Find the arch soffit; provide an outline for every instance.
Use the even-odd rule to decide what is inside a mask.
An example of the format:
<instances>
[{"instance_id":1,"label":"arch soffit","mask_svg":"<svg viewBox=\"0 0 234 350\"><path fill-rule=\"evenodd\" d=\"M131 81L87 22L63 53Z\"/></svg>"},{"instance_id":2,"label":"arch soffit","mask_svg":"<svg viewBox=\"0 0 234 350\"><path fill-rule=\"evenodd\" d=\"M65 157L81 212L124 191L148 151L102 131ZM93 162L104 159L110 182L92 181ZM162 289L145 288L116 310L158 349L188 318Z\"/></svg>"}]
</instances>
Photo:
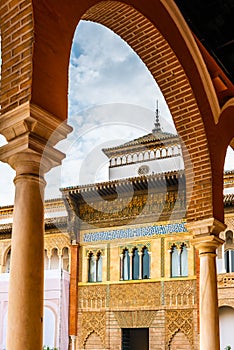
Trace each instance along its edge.
<instances>
[{"instance_id":1,"label":"arch soffit","mask_svg":"<svg viewBox=\"0 0 234 350\"><path fill-rule=\"evenodd\" d=\"M233 128L234 120L234 97L232 97L225 103L221 110L220 115L219 121L217 129L217 138L220 138L220 135L226 134L226 144L225 142L226 148L229 144L234 150L234 132Z\"/></svg>"},{"instance_id":2,"label":"arch soffit","mask_svg":"<svg viewBox=\"0 0 234 350\"><path fill-rule=\"evenodd\" d=\"M68 81L67 76L71 44L74 32L80 19L95 21L106 26L122 37L136 52L147 66L157 82L167 102L174 120L176 128L189 151L192 163L199 167L200 158L193 152L194 144L197 144L197 131L199 128L199 141L204 153L203 160L208 165L207 177L212 176L206 132L212 135L219 110L217 97L205 64L190 31L177 8L172 2L162 1L154 3L149 0L145 2L143 6L140 0L133 1L127 0L123 3L119 1L94 1L96 0L74 2L70 1L47 4L45 10L45 3L33 0L35 41L34 46L32 90L32 102L62 119L67 119L67 95ZM210 211L205 216L213 214L213 204L210 203ZM211 184L206 191L212 193ZM54 16L47 16L51 12ZM202 120L201 114L205 116Z\"/></svg>"},{"instance_id":3,"label":"arch soffit","mask_svg":"<svg viewBox=\"0 0 234 350\"><path fill-rule=\"evenodd\" d=\"M2 260L1 264L4 265L6 264L6 261L8 254L11 249L11 244L9 244L5 249L3 255L2 256Z\"/></svg>"},{"instance_id":4,"label":"arch soffit","mask_svg":"<svg viewBox=\"0 0 234 350\"><path fill-rule=\"evenodd\" d=\"M207 198L200 198L201 201L210 202L209 211L200 213L197 212L198 216L205 217L213 216L213 212L218 213L218 218L222 218L223 214L219 213L220 209L213 211L212 192L212 186L210 180L212 176L209 148L206 133L213 137L212 132L215 126L214 115L216 119L219 113L218 101L209 75L204 62L190 31L177 9L178 16L177 23L183 22L183 35L177 35L177 47L172 49L169 44L168 37L172 43L173 39L169 37L174 30L170 28L170 33L168 33L168 23L175 27L175 31L180 32L167 11L162 6L161 11L156 11L159 9L152 9L152 13L157 13L157 23L166 34L166 39L161 34L152 21L151 21L142 14L132 7L117 1L103 1L88 9L81 19L93 21L100 23L112 30L126 41L140 57L147 67L157 82L168 105L175 123L176 128L183 141L184 149L186 153L184 158L186 171L193 166L193 170L194 178L187 182L188 194L193 186L193 192L201 193L201 183L197 185L196 178L196 172L199 172L201 159L194 150L194 145L198 145L203 153L203 160L207 166L207 172L204 176L204 182L206 182ZM191 43L187 46L183 39L188 33ZM194 203L190 200L189 212ZM205 116L205 126L201 114L201 113ZM189 67L185 67L188 60L190 60ZM181 61L178 60L179 54L181 57ZM180 62L185 62L184 67ZM186 73L184 68L188 68ZM200 106L204 106L204 111ZM183 54L187 51L187 55ZM161 13L161 19L159 13Z\"/></svg>"}]
</instances>

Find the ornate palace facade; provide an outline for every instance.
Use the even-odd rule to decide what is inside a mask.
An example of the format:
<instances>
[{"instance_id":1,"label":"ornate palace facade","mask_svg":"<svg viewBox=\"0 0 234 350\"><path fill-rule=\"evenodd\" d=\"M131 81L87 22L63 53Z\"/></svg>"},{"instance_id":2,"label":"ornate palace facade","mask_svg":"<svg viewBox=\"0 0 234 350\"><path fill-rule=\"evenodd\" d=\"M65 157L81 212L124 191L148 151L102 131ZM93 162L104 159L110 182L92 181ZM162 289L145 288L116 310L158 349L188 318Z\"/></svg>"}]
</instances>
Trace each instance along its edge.
<instances>
[{"instance_id":1,"label":"ornate palace facade","mask_svg":"<svg viewBox=\"0 0 234 350\"><path fill-rule=\"evenodd\" d=\"M45 205L44 267L45 271L44 312L44 344L63 350L67 350L70 336L70 347L77 350L88 349L96 350L103 349L141 350L178 349L194 350L199 348L199 271L197 263L198 256L192 243L192 237L186 226L186 185L179 136L162 132L157 113L155 127L151 133L120 146L103 150L109 158L110 181L62 189L63 199L46 200ZM224 178L225 195L224 200L227 228L221 235L226 242L217 252L221 339L221 348L227 345L233 345L233 341L226 331L226 323L234 322L234 295L232 298L234 283L234 245L233 241L234 215L234 177L233 172L226 172ZM8 277L10 268L11 234L13 206L1 207L0 224L1 291L0 296L1 320L0 349L5 350L5 337L7 314L7 301ZM69 282L70 280L70 299L68 304Z\"/></svg>"},{"instance_id":2,"label":"ornate palace facade","mask_svg":"<svg viewBox=\"0 0 234 350\"><path fill-rule=\"evenodd\" d=\"M179 137L175 135L162 132L156 111L156 123L152 133L117 147L102 150L109 158L109 171L110 181L106 182L62 189L63 196L68 212L69 230L72 243L71 265L78 268L71 271L70 306L70 336L73 329L76 333L72 338L72 349L148 349L152 350L165 349L199 349L199 269L197 264L198 256L192 243L193 238L186 225L186 184ZM234 182L233 171L225 174L224 180L225 192L224 203L228 228L220 235L226 242L218 252L217 265L219 276L219 295L221 334L221 348L228 345L234 345L232 338L225 333L225 322L234 320L234 313L227 308L232 306L232 272L234 272L233 239L233 196Z\"/></svg>"}]
</instances>

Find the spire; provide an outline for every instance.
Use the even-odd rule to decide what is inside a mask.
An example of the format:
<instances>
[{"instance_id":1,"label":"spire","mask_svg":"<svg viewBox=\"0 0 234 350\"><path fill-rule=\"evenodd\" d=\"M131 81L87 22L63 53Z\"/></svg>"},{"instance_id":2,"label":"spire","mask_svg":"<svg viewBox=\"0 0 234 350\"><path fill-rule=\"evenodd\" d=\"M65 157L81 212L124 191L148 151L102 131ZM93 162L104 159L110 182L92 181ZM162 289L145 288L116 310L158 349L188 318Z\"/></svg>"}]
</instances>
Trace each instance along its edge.
<instances>
[{"instance_id":1,"label":"spire","mask_svg":"<svg viewBox=\"0 0 234 350\"><path fill-rule=\"evenodd\" d=\"M154 126L155 126L153 130L152 131L153 133L162 132L160 123L159 118L159 112L158 105L158 101L157 99L156 106L155 117L155 121Z\"/></svg>"}]
</instances>

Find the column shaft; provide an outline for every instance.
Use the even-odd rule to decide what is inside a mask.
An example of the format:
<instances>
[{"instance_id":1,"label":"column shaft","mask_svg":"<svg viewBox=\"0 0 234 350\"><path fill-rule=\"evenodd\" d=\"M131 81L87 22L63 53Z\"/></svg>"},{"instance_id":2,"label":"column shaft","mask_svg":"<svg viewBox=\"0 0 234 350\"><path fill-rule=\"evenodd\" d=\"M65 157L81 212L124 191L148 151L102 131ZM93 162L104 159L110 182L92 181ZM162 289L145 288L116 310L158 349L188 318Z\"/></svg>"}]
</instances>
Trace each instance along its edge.
<instances>
[{"instance_id":1,"label":"column shaft","mask_svg":"<svg viewBox=\"0 0 234 350\"><path fill-rule=\"evenodd\" d=\"M188 223L187 227L192 231L194 239L190 242L198 249L200 261L199 281L199 312L200 334L200 350L220 350L219 333L219 321L218 302L217 283L216 260L216 250L224 241L219 237L219 233L227 227L222 223L213 218L209 218L195 222Z\"/></svg>"},{"instance_id":2,"label":"column shaft","mask_svg":"<svg viewBox=\"0 0 234 350\"><path fill-rule=\"evenodd\" d=\"M123 254L120 254L120 280L123 280Z\"/></svg>"},{"instance_id":3,"label":"column shaft","mask_svg":"<svg viewBox=\"0 0 234 350\"><path fill-rule=\"evenodd\" d=\"M217 286L216 282L217 278L216 269L216 253L201 253L200 256L200 349L205 350L211 350L209 349L219 350L219 322L218 307Z\"/></svg>"},{"instance_id":4,"label":"column shaft","mask_svg":"<svg viewBox=\"0 0 234 350\"><path fill-rule=\"evenodd\" d=\"M69 308L69 333L71 337L72 340L73 338L73 348L75 345L75 341L77 334L77 328L78 316L77 312L78 308L78 284L79 262L79 245L75 242L73 242L70 248L71 260L70 271L70 275Z\"/></svg>"},{"instance_id":5,"label":"column shaft","mask_svg":"<svg viewBox=\"0 0 234 350\"><path fill-rule=\"evenodd\" d=\"M34 349L42 350L43 304L43 292L44 240L44 220L43 197L45 182L37 176L29 175L18 175L15 180L15 199L13 220L11 266L9 290L8 325L7 336L7 349L11 350Z\"/></svg>"}]
</instances>

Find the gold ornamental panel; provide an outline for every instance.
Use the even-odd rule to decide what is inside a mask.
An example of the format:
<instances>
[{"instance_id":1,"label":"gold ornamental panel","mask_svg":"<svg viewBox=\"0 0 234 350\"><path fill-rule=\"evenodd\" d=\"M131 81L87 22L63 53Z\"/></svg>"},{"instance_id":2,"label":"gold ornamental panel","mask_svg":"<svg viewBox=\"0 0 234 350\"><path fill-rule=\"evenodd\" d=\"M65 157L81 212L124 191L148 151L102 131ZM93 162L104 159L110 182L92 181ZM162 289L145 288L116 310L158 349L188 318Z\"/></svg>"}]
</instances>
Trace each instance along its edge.
<instances>
[{"instance_id":1,"label":"gold ornamental panel","mask_svg":"<svg viewBox=\"0 0 234 350\"><path fill-rule=\"evenodd\" d=\"M164 284L164 304L167 306L183 306L181 307L187 306L191 306L195 305L196 301L196 280L176 280L172 281L165 281Z\"/></svg>"},{"instance_id":2,"label":"gold ornamental panel","mask_svg":"<svg viewBox=\"0 0 234 350\"><path fill-rule=\"evenodd\" d=\"M156 317L157 312L156 311L144 310L137 310L133 311L118 311L114 312L114 315L117 321L120 328L150 328L152 323Z\"/></svg>"},{"instance_id":3,"label":"gold ornamental panel","mask_svg":"<svg viewBox=\"0 0 234 350\"><path fill-rule=\"evenodd\" d=\"M157 307L161 305L161 286L160 282L148 282L144 283L138 283L110 285L110 307L114 309L129 308L148 307L153 308Z\"/></svg>"},{"instance_id":4,"label":"gold ornamental panel","mask_svg":"<svg viewBox=\"0 0 234 350\"><path fill-rule=\"evenodd\" d=\"M172 340L173 336L179 331L182 331L188 339L191 345L191 350L195 349L194 348L193 339L193 331L194 327L193 316L194 310L167 310L166 313L166 343L169 345Z\"/></svg>"},{"instance_id":5,"label":"gold ornamental panel","mask_svg":"<svg viewBox=\"0 0 234 350\"><path fill-rule=\"evenodd\" d=\"M106 332L106 313L104 312L82 312L81 321L81 336L80 340L82 350L89 335L94 332L98 335L100 336L104 349L105 344Z\"/></svg>"}]
</instances>

